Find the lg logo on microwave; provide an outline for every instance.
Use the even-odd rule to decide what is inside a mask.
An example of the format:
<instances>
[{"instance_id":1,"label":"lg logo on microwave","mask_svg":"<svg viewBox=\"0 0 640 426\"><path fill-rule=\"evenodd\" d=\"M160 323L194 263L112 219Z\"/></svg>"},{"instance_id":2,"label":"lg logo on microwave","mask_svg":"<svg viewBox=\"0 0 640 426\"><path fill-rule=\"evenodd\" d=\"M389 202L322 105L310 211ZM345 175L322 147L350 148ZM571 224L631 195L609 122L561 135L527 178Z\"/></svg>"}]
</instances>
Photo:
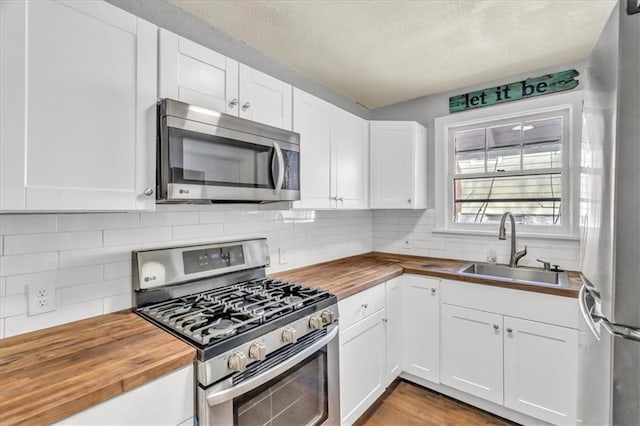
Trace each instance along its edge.
<instances>
[{"instance_id":1,"label":"lg logo on microwave","mask_svg":"<svg viewBox=\"0 0 640 426\"><path fill-rule=\"evenodd\" d=\"M147 282L154 281L158 278L154 275L152 276L148 276L144 277L144 281Z\"/></svg>"},{"instance_id":2,"label":"lg logo on microwave","mask_svg":"<svg viewBox=\"0 0 640 426\"><path fill-rule=\"evenodd\" d=\"M190 193L189 189L179 189L179 194L188 194Z\"/></svg>"}]
</instances>

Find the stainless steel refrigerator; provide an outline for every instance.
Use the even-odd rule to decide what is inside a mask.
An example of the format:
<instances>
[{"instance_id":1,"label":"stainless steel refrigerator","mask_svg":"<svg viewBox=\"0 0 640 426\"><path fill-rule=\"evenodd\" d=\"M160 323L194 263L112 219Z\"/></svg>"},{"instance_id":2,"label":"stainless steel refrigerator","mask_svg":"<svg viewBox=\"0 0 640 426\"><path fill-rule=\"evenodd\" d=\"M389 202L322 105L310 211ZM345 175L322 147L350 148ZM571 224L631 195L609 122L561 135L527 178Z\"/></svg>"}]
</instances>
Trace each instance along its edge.
<instances>
[{"instance_id":1,"label":"stainless steel refrigerator","mask_svg":"<svg viewBox=\"0 0 640 426\"><path fill-rule=\"evenodd\" d=\"M580 395L578 405L578 418L589 424L640 425L640 14L629 14L627 1L634 3L639 0L622 0L614 10L595 45L584 75L584 101L581 158L581 190L580 197L582 270L585 280L579 299L587 331L581 335Z\"/></svg>"}]
</instances>

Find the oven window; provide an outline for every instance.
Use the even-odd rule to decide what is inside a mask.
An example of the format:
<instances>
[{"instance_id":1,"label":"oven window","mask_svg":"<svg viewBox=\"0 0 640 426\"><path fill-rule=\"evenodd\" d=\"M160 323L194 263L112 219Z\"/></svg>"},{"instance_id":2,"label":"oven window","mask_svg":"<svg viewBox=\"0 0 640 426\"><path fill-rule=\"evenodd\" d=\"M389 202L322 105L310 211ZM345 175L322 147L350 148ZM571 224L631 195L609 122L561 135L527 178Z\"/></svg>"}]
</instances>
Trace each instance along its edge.
<instances>
[{"instance_id":1,"label":"oven window","mask_svg":"<svg viewBox=\"0 0 640 426\"><path fill-rule=\"evenodd\" d=\"M169 127L169 164L172 183L197 184L262 188L273 188L274 185L271 168L274 152L272 147L232 140L216 136L197 133Z\"/></svg>"},{"instance_id":2,"label":"oven window","mask_svg":"<svg viewBox=\"0 0 640 426\"><path fill-rule=\"evenodd\" d=\"M324 422L328 417L327 372L327 359L325 351L320 351L299 364L261 387L256 389L251 392L234 399L234 424L239 426L271 425L269 426L318 425Z\"/></svg>"}]
</instances>

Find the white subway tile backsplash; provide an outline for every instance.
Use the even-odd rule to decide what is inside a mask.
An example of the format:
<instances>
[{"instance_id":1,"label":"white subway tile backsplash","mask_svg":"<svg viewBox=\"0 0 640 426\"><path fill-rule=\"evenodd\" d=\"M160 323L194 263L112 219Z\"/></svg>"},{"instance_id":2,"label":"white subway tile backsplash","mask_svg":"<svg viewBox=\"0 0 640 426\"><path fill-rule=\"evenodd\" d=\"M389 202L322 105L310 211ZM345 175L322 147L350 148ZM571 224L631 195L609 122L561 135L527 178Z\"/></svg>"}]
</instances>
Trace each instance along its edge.
<instances>
[{"instance_id":1,"label":"white subway tile backsplash","mask_svg":"<svg viewBox=\"0 0 640 426\"><path fill-rule=\"evenodd\" d=\"M37 330L74 321L99 315L103 313L103 304L102 300L94 300L89 302L63 307L59 306L55 311L33 316L21 315L6 318L4 322L4 337L9 337L15 335Z\"/></svg>"},{"instance_id":2,"label":"white subway tile backsplash","mask_svg":"<svg viewBox=\"0 0 640 426\"><path fill-rule=\"evenodd\" d=\"M196 238L200 239L209 237L213 239L220 238L224 232L223 224L207 224L203 225L191 225L177 226L173 227L173 239L176 240L192 239Z\"/></svg>"},{"instance_id":3,"label":"white subway tile backsplash","mask_svg":"<svg viewBox=\"0 0 640 426\"><path fill-rule=\"evenodd\" d=\"M132 283L129 277L105 281L69 287L66 287L60 290L60 301L62 306L73 305L95 299L100 299L128 292L131 294L132 288Z\"/></svg>"},{"instance_id":4,"label":"white subway tile backsplash","mask_svg":"<svg viewBox=\"0 0 640 426\"><path fill-rule=\"evenodd\" d=\"M103 301L103 313L109 313L131 308L133 304L132 295L130 290L128 292L104 298Z\"/></svg>"},{"instance_id":5,"label":"white subway tile backsplash","mask_svg":"<svg viewBox=\"0 0 640 426\"><path fill-rule=\"evenodd\" d=\"M0 317L4 318L18 315L27 314L27 294L20 294L22 295L9 296L0 298Z\"/></svg>"},{"instance_id":6,"label":"white subway tile backsplash","mask_svg":"<svg viewBox=\"0 0 640 426\"><path fill-rule=\"evenodd\" d=\"M0 215L0 234L4 235L19 234L41 233L48 232L56 232L57 228L57 219L56 215L26 214L28 215Z\"/></svg>"},{"instance_id":7,"label":"white subway tile backsplash","mask_svg":"<svg viewBox=\"0 0 640 426\"><path fill-rule=\"evenodd\" d=\"M152 227L171 226L180 225L199 224L199 212L151 212L149 213L141 213L140 222L142 227Z\"/></svg>"},{"instance_id":8,"label":"white subway tile backsplash","mask_svg":"<svg viewBox=\"0 0 640 426\"><path fill-rule=\"evenodd\" d=\"M0 280L0 297L4 297L7 296L7 290L6 277L1 277Z\"/></svg>"},{"instance_id":9,"label":"white subway tile backsplash","mask_svg":"<svg viewBox=\"0 0 640 426\"><path fill-rule=\"evenodd\" d=\"M117 230L104 230L104 247L130 245L146 242L153 242L168 241L172 240L172 231L171 227L154 227L150 228L125 229Z\"/></svg>"},{"instance_id":10,"label":"white subway tile backsplash","mask_svg":"<svg viewBox=\"0 0 640 426\"><path fill-rule=\"evenodd\" d=\"M117 278L131 277L132 273L132 260L128 261L104 264L104 279L109 280Z\"/></svg>"},{"instance_id":11,"label":"white subway tile backsplash","mask_svg":"<svg viewBox=\"0 0 640 426\"><path fill-rule=\"evenodd\" d=\"M26 287L30 284L44 282L53 282L58 288L103 280L103 265L94 265L85 267L66 269L61 269L35 273L25 274L7 277L6 280L7 295L23 294L27 292Z\"/></svg>"},{"instance_id":12,"label":"white subway tile backsplash","mask_svg":"<svg viewBox=\"0 0 640 426\"><path fill-rule=\"evenodd\" d=\"M139 245L131 245L127 246L107 247L92 249L88 249L65 251L60 251L60 268L69 268L88 265L94 265L124 261L131 258L131 252L138 249Z\"/></svg>"},{"instance_id":13,"label":"white subway tile backsplash","mask_svg":"<svg viewBox=\"0 0 640 426\"><path fill-rule=\"evenodd\" d=\"M58 252L48 252L44 253L26 254L0 257L0 276L7 276L50 270L55 270L58 266Z\"/></svg>"},{"instance_id":14,"label":"white subway tile backsplash","mask_svg":"<svg viewBox=\"0 0 640 426\"><path fill-rule=\"evenodd\" d=\"M4 240L5 255L32 253L75 249L88 248L93 248L102 246L102 234L99 230L89 232L66 232L39 234L13 235L6 236Z\"/></svg>"},{"instance_id":15,"label":"white subway tile backsplash","mask_svg":"<svg viewBox=\"0 0 640 426\"><path fill-rule=\"evenodd\" d=\"M140 226L140 214L136 213L93 213L89 214L62 214L58 215L58 231L102 230L107 229L136 228Z\"/></svg>"}]
</instances>

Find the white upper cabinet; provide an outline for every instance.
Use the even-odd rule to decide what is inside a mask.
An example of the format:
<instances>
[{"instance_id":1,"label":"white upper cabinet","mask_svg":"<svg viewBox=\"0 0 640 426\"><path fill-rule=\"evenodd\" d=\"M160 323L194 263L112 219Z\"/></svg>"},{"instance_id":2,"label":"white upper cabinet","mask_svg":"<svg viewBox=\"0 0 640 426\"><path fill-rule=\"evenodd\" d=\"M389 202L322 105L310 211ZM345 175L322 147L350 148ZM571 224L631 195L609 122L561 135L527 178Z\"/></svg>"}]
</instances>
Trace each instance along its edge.
<instances>
[{"instance_id":1,"label":"white upper cabinet","mask_svg":"<svg viewBox=\"0 0 640 426\"><path fill-rule=\"evenodd\" d=\"M153 209L155 205L155 134L157 87L157 27L106 2L39 1L0 2L0 5L0 187L0 211L92 211Z\"/></svg>"},{"instance_id":2,"label":"white upper cabinet","mask_svg":"<svg viewBox=\"0 0 640 426\"><path fill-rule=\"evenodd\" d=\"M240 63L239 74L239 117L263 123L272 126L289 130L292 130L292 86L282 81Z\"/></svg>"},{"instance_id":3,"label":"white upper cabinet","mask_svg":"<svg viewBox=\"0 0 640 426\"><path fill-rule=\"evenodd\" d=\"M159 29L159 79L158 92L160 98L168 98L238 116L239 106L238 74L239 70L238 62L225 56L167 30Z\"/></svg>"},{"instance_id":4,"label":"white upper cabinet","mask_svg":"<svg viewBox=\"0 0 640 426\"><path fill-rule=\"evenodd\" d=\"M426 169L427 151L426 128L415 122L387 121L370 121L371 179L370 204L371 209L426 209Z\"/></svg>"},{"instance_id":5,"label":"white upper cabinet","mask_svg":"<svg viewBox=\"0 0 640 426\"><path fill-rule=\"evenodd\" d=\"M276 127L292 130L292 86L268 75L169 31L161 29L159 33L159 97L175 99L187 103L259 122Z\"/></svg>"},{"instance_id":6,"label":"white upper cabinet","mask_svg":"<svg viewBox=\"0 0 640 426\"><path fill-rule=\"evenodd\" d=\"M301 134L301 200L293 204L299 208L323 208L366 209L368 205L368 132L367 121L314 96L294 88L294 109L293 130Z\"/></svg>"},{"instance_id":7,"label":"white upper cabinet","mask_svg":"<svg viewBox=\"0 0 640 426\"><path fill-rule=\"evenodd\" d=\"M332 109L331 138L332 160L331 166L332 172L332 197L336 197L336 208L355 209L368 209L368 164L369 156L368 148L369 130L368 121L333 105Z\"/></svg>"},{"instance_id":8,"label":"white upper cabinet","mask_svg":"<svg viewBox=\"0 0 640 426\"><path fill-rule=\"evenodd\" d=\"M155 135L157 56L156 26L105 2L24 1L20 2L2 2L0 29L1 50L0 81L1 100L0 129L0 211L72 211L153 209L155 205Z\"/></svg>"}]
</instances>

